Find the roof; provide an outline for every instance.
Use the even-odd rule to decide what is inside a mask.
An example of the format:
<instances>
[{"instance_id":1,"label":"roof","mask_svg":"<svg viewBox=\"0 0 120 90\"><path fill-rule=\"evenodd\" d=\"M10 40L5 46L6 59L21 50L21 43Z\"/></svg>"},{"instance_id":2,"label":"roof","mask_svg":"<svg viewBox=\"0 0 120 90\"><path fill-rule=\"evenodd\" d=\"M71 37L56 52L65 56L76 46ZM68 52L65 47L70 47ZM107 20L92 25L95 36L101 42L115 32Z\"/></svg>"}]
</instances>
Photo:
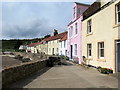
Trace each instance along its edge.
<instances>
[{"instance_id":1,"label":"roof","mask_svg":"<svg viewBox=\"0 0 120 90\"><path fill-rule=\"evenodd\" d=\"M67 40L68 34L67 32L64 37L59 41L62 41Z\"/></svg>"},{"instance_id":2,"label":"roof","mask_svg":"<svg viewBox=\"0 0 120 90\"><path fill-rule=\"evenodd\" d=\"M42 44L45 40L44 38L43 40L42 40L38 43L36 44L38 45Z\"/></svg>"},{"instance_id":3,"label":"roof","mask_svg":"<svg viewBox=\"0 0 120 90\"><path fill-rule=\"evenodd\" d=\"M32 43L28 45L28 47L32 47L36 45L38 43Z\"/></svg>"},{"instance_id":4,"label":"roof","mask_svg":"<svg viewBox=\"0 0 120 90\"><path fill-rule=\"evenodd\" d=\"M60 39L64 37L67 33L67 31L62 33L61 33L54 36L49 37L44 40L46 41L50 41Z\"/></svg>"},{"instance_id":5,"label":"roof","mask_svg":"<svg viewBox=\"0 0 120 90\"><path fill-rule=\"evenodd\" d=\"M95 13L100 10L101 6L101 3L96 1L96 2L93 3L83 14L83 20L86 19Z\"/></svg>"}]
</instances>

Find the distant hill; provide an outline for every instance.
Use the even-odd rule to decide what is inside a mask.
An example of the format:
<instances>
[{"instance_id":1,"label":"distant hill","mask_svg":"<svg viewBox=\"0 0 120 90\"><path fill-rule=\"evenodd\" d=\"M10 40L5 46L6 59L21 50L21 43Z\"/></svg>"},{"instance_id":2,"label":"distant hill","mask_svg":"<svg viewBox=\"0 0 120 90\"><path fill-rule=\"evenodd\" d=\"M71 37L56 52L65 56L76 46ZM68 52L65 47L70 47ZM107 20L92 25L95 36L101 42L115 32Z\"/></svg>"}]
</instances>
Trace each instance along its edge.
<instances>
[{"instance_id":1,"label":"distant hill","mask_svg":"<svg viewBox=\"0 0 120 90\"><path fill-rule=\"evenodd\" d=\"M42 40L44 38L36 38L34 39L18 39L4 40L0 40L1 43L2 41L2 46L0 46L0 50L2 47L2 51L17 51L18 50L20 45L30 44L31 43L35 43Z\"/></svg>"}]
</instances>

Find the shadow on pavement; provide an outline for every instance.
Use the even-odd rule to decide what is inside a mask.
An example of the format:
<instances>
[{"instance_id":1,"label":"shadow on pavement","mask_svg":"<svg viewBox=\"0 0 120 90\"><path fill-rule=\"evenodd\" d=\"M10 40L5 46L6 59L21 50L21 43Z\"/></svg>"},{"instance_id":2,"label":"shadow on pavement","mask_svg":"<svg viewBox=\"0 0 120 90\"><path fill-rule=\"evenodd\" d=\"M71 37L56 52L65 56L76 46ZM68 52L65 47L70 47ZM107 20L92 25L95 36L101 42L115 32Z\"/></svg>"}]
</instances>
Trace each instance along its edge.
<instances>
[{"instance_id":1,"label":"shadow on pavement","mask_svg":"<svg viewBox=\"0 0 120 90\"><path fill-rule=\"evenodd\" d=\"M35 73L34 73L27 77L17 82L16 82L9 86L9 88L22 88L34 80L38 77L39 77L50 69L52 67L47 67L43 69Z\"/></svg>"}]
</instances>

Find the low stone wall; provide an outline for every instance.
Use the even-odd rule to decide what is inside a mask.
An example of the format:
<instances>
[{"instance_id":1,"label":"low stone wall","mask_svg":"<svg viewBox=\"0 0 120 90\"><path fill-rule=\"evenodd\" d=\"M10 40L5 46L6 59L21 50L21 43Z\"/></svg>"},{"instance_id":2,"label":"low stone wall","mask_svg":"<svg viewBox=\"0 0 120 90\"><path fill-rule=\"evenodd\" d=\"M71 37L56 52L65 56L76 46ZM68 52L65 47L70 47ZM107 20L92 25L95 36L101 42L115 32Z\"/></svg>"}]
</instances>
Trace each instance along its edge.
<instances>
[{"instance_id":1,"label":"low stone wall","mask_svg":"<svg viewBox=\"0 0 120 90\"><path fill-rule=\"evenodd\" d=\"M21 65L11 67L7 68L6 67L3 71L2 69L2 87L4 88L9 86L9 84L10 84L21 79L26 78L24 77L28 76L33 73L38 71L43 68L47 66L48 62L48 60L44 60L42 61L28 62Z\"/></svg>"}]
</instances>

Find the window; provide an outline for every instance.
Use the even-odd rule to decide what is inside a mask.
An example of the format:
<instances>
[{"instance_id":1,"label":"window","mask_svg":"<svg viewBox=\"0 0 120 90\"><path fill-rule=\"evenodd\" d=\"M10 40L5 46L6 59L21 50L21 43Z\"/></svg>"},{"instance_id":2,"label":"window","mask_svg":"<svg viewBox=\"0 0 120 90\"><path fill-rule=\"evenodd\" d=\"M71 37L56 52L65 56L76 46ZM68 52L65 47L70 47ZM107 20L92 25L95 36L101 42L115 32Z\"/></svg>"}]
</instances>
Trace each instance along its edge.
<instances>
[{"instance_id":1,"label":"window","mask_svg":"<svg viewBox=\"0 0 120 90\"><path fill-rule=\"evenodd\" d=\"M89 59L92 55L92 45L91 44L87 44L87 55Z\"/></svg>"},{"instance_id":2,"label":"window","mask_svg":"<svg viewBox=\"0 0 120 90\"><path fill-rule=\"evenodd\" d=\"M75 36L77 33L77 23L75 23Z\"/></svg>"},{"instance_id":3,"label":"window","mask_svg":"<svg viewBox=\"0 0 120 90\"><path fill-rule=\"evenodd\" d=\"M100 42L99 44L98 42L98 55L99 59L103 59L104 57L104 42Z\"/></svg>"},{"instance_id":4,"label":"window","mask_svg":"<svg viewBox=\"0 0 120 90\"><path fill-rule=\"evenodd\" d=\"M71 26L70 31L70 37L72 37L73 26Z\"/></svg>"},{"instance_id":5,"label":"window","mask_svg":"<svg viewBox=\"0 0 120 90\"><path fill-rule=\"evenodd\" d=\"M87 34L91 33L91 26L92 22L91 19L90 19L87 24Z\"/></svg>"},{"instance_id":6,"label":"window","mask_svg":"<svg viewBox=\"0 0 120 90\"><path fill-rule=\"evenodd\" d=\"M49 51L50 53L50 49L49 47Z\"/></svg>"},{"instance_id":7,"label":"window","mask_svg":"<svg viewBox=\"0 0 120 90\"><path fill-rule=\"evenodd\" d=\"M62 56L62 52L61 50L61 54Z\"/></svg>"},{"instance_id":8,"label":"window","mask_svg":"<svg viewBox=\"0 0 120 90\"><path fill-rule=\"evenodd\" d=\"M75 51L75 55L77 55L77 44L75 44L75 50L74 48Z\"/></svg>"},{"instance_id":9,"label":"window","mask_svg":"<svg viewBox=\"0 0 120 90\"><path fill-rule=\"evenodd\" d=\"M59 43L59 40L57 40L57 43Z\"/></svg>"},{"instance_id":10,"label":"window","mask_svg":"<svg viewBox=\"0 0 120 90\"><path fill-rule=\"evenodd\" d=\"M66 39L64 42L64 49L66 46Z\"/></svg>"},{"instance_id":11,"label":"window","mask_svg":"<svg viewBox=\"0 0 120 90\"><path fill-rule=\"evenodd\" d=\"M73 18L75 18L76 8L74 6L73 11Z\"/></svg>"},{"instance_id":12,"label":"window","mask_svg":"<svg viewBox=\"0 0 120 90\"><path fill-rule=\"evenodd\" d=\"M58 47L57 49L57 54L58 52Z\"/></svg>"},{"instance_id":13,"label":"window","mask_svg":"<svg viewBox=\"0 0 120 90\"><path fill-rule=\"evenodd\" d=\"M116 5L116 23L119 24L120 22L120 3Z\"/></svg>"},{"instance_id":14,"label":"window","mask_svg":"<svg viewBox=\"0 0 120 90\"><path fill-rule=\"evenodd\" d=\"M80 14L81 13L81 9L79 7L78 9L78 13Z\"/></svg>"},{"instance_id":15,"label":"window","mask_svg":"<svg viewBox=\"0 0 120 90\"><path fill-rule=\"evenodd\" d=\"M62 47L62 41L61 43L61 49Z\"/></svg>"},{"instance_id":16,"label":"window","mask_svg":"<svg viewBox=\"0 0 120 90\"><path fill-rule=\"evenodd\" d=\"M65 50L65 56L67 56L67 50Z\"/></svg>"}]
</instances>

